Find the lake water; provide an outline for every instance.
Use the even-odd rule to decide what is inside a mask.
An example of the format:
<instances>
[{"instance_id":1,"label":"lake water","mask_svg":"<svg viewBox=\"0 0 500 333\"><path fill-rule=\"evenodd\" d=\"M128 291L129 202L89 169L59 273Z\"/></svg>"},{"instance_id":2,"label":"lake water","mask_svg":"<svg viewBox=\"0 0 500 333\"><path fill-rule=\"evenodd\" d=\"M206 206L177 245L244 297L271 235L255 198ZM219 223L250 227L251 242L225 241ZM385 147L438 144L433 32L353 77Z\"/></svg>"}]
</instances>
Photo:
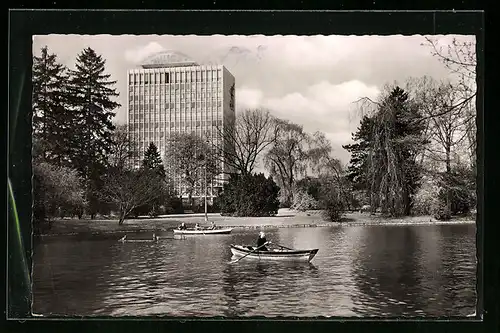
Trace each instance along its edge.
<instances>
[{"instance_id":1,"label":"lake water","mask_svg":"<svg viewBox=\"0 0 500 333\"><path fill-rule=\"evenodd\" d=\"M156 243L120 243L114 240L77 241L63 237L42 242L35 247L33 280L34 284L33 313L47 315L110 316L217 316L234 317L257 316L290 316L305 317L328 316L434 316L466 316L475 312L476 298L476 226L469 225L386 226L365 226L313 228L284 228L266 231L267 239L284 246L298 248L320 248L312 263L290 263L257 261L245 258L231 265L230 244L256 244L257 230L233 230L232 235L193 236L182 239L162 239Z\"/></svg>"}]
</instances>

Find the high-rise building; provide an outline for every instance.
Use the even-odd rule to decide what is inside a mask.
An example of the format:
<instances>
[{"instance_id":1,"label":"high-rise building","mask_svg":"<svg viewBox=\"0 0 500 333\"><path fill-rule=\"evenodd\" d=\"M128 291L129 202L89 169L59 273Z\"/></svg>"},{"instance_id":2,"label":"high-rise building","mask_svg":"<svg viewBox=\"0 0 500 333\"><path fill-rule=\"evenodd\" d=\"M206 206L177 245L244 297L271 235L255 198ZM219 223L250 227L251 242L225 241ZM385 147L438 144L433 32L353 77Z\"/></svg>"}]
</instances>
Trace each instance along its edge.
<instances>
[{"instance_id":1,"label":"high-rise building","mask_svg":"<svg viewBox=\"0 0 500 333\"><path fill-rule=\"evenodd\" d=\"M128 70L128 106L127 119L129 138L132 142L134 154L130 162L137 167L141 164L145 151L151 142L157 146L163 158L168 141L173 133L191 133L208 140L218 145L222 144L217 130L234 124L235 114L235 78L223 65L199 65L183 54L178 52L161 52L148 57L139 68ZM227 166L221 161L222 173L208 187L208 196L213 198L218 192L226 179ZM180 180L180 175L175 175L173 180L175 188L183 197L187 196L186 189ZM204 195L204 190L196 187L192 197L200 197Z\"/></svg>"}]
</instances>

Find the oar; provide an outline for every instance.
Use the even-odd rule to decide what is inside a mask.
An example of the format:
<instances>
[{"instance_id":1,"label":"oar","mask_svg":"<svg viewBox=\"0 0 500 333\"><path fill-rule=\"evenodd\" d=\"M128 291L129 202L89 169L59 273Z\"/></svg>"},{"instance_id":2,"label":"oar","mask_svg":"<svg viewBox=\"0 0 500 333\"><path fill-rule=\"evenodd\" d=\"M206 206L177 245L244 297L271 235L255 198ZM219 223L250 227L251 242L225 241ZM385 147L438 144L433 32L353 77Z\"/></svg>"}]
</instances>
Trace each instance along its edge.
<instances>
[{"instance_id":1,"label":"oar","mask_svg":"<svg viewBox=\"0 0 500 333\"><path fill-rule=\"evenodd\" d=\"M231 261L230 263L235 263L244 258L250 254L254 252L268 244L272 242L269 241L267 242L255 249L248 253L242 257L235 261Z\"/></svg>"},{"instance_id":2,"label":"oar","mask_svg":"<svg viewBox=\"0 0 500 333\"><path fill-rule=\"evenodd\" d=\"M275 244L278 246L282 248L284 248L290 250L295 250L281 245L279 244Z\"/></svg>"}]
</instances>

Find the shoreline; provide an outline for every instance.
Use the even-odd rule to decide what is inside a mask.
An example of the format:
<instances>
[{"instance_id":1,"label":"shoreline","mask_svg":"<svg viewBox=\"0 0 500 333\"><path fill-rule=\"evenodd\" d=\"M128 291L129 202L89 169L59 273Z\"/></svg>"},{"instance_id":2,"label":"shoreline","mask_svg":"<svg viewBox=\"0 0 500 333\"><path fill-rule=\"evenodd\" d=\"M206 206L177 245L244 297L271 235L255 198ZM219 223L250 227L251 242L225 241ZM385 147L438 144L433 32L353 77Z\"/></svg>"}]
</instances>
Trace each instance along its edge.
<instances>
[{"instance_id":1,"label":"shoreline","mask_svg":"<svg viewBox=\"0 0 500 333\"><path fill-rule=\"evenodd\" d=\"M182 222L186 223L188 227L198 223L203 227L208 225L209 222L214 221L218 227L228 227L245 230L252 229L300 228L335 227L370 226L395 226L454 225L473 224L477 222L471 217L456 218L449 221L440 221L428 216L414 216L402 218L384 218L356 212L346 213L341 222L328 222L321 217L321 212L314 211L299 212L281 208L277 216L271 217L236 217L222 216L217 213L208 213L208 223L204 220L204 214L175 215L161 216L153 218L126 219L123 225L118 225L118 219L96 219L92 220L86 219L63 219L53 221L51 229L34 236L44 238L58 236L83 236L87 235L98 236L123 235L127 233L145 233L149 232L164 233L170 233Z\"/></svg>"}]
</instances>

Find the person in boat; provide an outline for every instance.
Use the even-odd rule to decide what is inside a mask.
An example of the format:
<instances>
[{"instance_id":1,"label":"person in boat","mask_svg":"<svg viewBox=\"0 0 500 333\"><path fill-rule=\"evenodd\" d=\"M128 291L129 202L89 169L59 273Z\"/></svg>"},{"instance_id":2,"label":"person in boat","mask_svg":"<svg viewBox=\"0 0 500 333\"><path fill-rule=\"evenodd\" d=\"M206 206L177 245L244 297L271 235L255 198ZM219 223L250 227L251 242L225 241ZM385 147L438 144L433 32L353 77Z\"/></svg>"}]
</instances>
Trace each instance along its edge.
<instances>
[{"instance_id":1,"label":"person in boat","mask_svg":"<svg viewBox=\"0 0 500 333\"><path fill-rule=\"evenodd\" d=\"M259 236L257 242L257 248L259 248L259 251L269 251L265 244L268 243L267 238L266 240L265 234L262 230L259 234Z\"/></svg>"},{"instance_id":2,"label":"person in boat","mask_svg":"<svg viewBox=\"0 0 500 333\"><path fill-rule=\"evenodd\" d=\"M180 226L177 228L180 230L186 230L187 229L185 224L183 221Z\"/></svg>"},{"instance_id":3,"label":"person in boat","mask_svg":"<svg viewBox=\"0 0 500 333\"><path fill-rule=\"evenodd\" d=\"M215 230L216 229L216 225L215 225L214 221L211 221L211 226L210 224L209 230Z\"/></svg>"}]
</instances>

